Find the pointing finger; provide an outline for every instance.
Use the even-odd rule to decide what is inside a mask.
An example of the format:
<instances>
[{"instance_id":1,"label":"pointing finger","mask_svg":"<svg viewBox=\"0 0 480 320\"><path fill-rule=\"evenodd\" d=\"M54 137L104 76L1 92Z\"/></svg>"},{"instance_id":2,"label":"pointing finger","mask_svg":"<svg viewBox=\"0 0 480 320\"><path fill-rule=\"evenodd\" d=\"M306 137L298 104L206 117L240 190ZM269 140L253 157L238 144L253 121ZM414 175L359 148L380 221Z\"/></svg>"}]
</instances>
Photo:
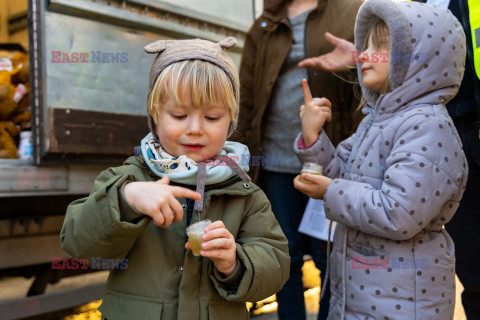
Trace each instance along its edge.
<instances>
[{"instance_id":1,"label":"pointing finger","mask_svg":"<svg viewBox=\"0 0 480 320\"><path fill-rule=\"evenodd\" d=\"M302 79L302 84L304 96L305 104L306 105L313 100L312 97L311 92L309 88L308 83L306 79Z\"/></svg>"},{"instance_id":2,"label":"pointing finger","mask_svg":"<svg viewBox=\"0 0 480 320\"><path fill-rule=\"evenodd\" d=\"M172 192L174 197L177 198L188 198L196 200L200 200L201 199L201 195L198 193L194 191L183 187L178 187L176 186L171 188L173 189Z\"/></svg>"}]
</instances>

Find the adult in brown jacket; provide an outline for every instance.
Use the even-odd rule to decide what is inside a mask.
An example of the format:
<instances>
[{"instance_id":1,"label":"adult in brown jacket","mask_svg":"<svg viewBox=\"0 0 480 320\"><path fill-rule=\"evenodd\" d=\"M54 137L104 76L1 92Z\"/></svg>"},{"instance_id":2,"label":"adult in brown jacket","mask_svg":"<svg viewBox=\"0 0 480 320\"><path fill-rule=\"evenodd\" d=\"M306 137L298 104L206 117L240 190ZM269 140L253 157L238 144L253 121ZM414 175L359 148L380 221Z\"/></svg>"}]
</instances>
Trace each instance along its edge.
<instances>
[{"instance_id":1,"label":"adult in brown jacket","mask_svg":"<svg viewBox=\"0 0 480 320\"><path fill-rule=\"evenodd\" d=\"M289 249L291 260L290 278L284 287L277 295L279 319L305 319L305 313L301 267L304 254L310 252L323 280L326 268L325 249L325 242L299 233L298 227L309 198L293 188L293 179L300 171L301 165L293 151L293 143L297 132L302 129L298 114L303 98L301 83L301 78L307 78L313 95L317 97L326 97L332 102L333 120L324 129L332 142L336 144L351 135L356 128L354 112L358 105L352 86L335 75L315 68L309 69L298 68L298 63L304 59L329 53L335 47L324 39L324 35L326 31L341 38L353 41L355 17L363 0L264 0L264 12L254 23L247 35L240 68L241 88L241 104L238 129L232 138L247 145L252 156L250 176L258 182L271 202L273 211L289 241ZM329 301L329 289L321 303L318 319L327 319Z\"/></svg>"}]
</instances>

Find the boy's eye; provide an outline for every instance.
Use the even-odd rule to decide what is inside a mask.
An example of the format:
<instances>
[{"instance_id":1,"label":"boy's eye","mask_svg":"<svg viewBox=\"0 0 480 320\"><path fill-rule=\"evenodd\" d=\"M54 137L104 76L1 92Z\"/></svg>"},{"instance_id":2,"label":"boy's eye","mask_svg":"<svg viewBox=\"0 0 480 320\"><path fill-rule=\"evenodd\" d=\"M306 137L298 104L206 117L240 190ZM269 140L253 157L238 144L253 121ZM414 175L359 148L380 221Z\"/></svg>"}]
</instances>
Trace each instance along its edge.
<instances>
[{"instance_id":1,"label":"boy's eye","mask_svg":"<svg viewBox=\"0 0 480 320\"><path fill-rule=\"evenodd\" d=\"M205 116L206 119L210 121L215 121L220 119L220 117L217 117Z\"/></svg>"},{"instance_id":2,"label":"boy's eye","mask_svg":"<svg viewBox=\"0 0 480 320\"><path fill-rule=\"evenodd\" d=\"M176 119L182 119L186 117L186 115L183 115L171 114L172 117Z\"/></svg>"}]
</instances>

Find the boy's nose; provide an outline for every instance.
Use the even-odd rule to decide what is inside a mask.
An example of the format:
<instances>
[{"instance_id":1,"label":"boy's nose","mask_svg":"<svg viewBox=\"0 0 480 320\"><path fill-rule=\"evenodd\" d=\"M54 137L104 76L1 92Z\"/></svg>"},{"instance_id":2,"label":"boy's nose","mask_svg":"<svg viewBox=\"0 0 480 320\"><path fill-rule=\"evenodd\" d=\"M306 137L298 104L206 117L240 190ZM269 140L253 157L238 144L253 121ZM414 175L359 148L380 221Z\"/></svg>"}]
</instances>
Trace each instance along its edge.
<instances>
[{"instance_id":1,"label":"boy's nose","mask_svg":"<svg viewBox=\"0 0 480 320\"><path fill-rule=\"evenodd\" d=\"M197 116L191 116L188 125L187 132L191 134L198 134L202 132L203 128L202 120L201 117Z\"/></svg>"}]
</instances>

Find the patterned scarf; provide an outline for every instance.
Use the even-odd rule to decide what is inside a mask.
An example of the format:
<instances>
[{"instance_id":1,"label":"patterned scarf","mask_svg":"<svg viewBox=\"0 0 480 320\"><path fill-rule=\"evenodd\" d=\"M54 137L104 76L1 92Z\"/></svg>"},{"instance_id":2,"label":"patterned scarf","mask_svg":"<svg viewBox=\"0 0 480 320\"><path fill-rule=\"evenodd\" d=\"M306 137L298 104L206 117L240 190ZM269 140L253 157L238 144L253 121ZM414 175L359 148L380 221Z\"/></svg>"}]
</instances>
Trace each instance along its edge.
<instances>
[{"instance_id":1,"label":"patterned scarf","mask_svg":"<svg viewBox=\"0 0 480 320\"><path fill-rule=\"evenodd\" d=\"M200 166L193 160L184 155L174 157L167 153L158 141L149 133L141 142L141 146L142 154L148 166L157 176L161 177L165 174L168 174L170 180L179 183L196 186L196 191L201 194L201 199L196 201L194 209L201 212L203 208L204 191L206 185L222 182L236 175L238 175L246 183L250 182L250 177L244 172L249 170L248 164L250 155L248 149L245 145L235 142L226 141L224 146L215 159L203 162Z\"/></svg>"},{"instance_id":2,"label":"patterned scarf","mask_svg":"<svg viewBox=\"0 0 480 320\"><path fill-rule=\"evenodd\" d=\"M145 149L147 153L148 158L149 159L145 158L146 161L158 171L158 173L166 174L177 173L184 171L189 170L198 166L198 163L184 155L174 157L167 153L158 141L152 135L148 135L142 142L142 148L145 143Z\"/></svg>"},{"instance_id":3,"label":"patterned scarf","mask_svg":"<svg viewBox=\"0 0 480 320\"><path fill-rule=\"evenodd\" d=\"M197 185L197 174L199 166L198 163L184 155L174 157L166 152L166 151L150 132L141 142L141 146L142 154L148 166L157 176L161 177L165 174L169 175L170 180L179 183L190 185ZM212 184L222 182L232 177L237 174L244 180L244 177L235 166L240 168L244 175L249 169L248 165L250 156L248 149L245 145L236 142L226 141L222 149L214 159L207 160L205 163L206 171L205 184L209 185ZM224 161L226 155L230 161ZM231 162L235 162L233 166Z\"/></svg>"}]
</instances>

